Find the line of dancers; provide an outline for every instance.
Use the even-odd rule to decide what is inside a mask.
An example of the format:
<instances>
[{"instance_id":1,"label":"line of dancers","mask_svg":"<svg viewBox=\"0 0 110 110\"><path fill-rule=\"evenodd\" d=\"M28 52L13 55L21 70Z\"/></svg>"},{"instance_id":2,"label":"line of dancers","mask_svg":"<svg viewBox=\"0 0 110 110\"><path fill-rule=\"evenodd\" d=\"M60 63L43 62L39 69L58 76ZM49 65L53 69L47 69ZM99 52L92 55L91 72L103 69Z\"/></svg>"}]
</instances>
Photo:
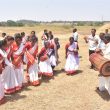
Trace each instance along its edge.
<instances>
[{"instance_id":1,"label":"line of dancers","mask_svg":"<svg viewBox=\"0 0 110 110\"><path fill-rule=\"evenodd\" d=\"M1 105L4 101L4 98L5 94L12 94L16 92L21 90L24 87L22 86L29 85L36 86L40 85L42 77L43 76L49 77L53 77L54 75L54 68L58 65L59 61L59 56L58 51L60 47L59 39L54 37L51 30L49 32L45 29L43 34L41 38L42 40L42 48L39 52L38 49L39 47L38 42L38 38L36 35L35 31L32 31L30 35L28 36L25 35L25 32L17 33L13 36L15 37L9 36L7 36L6 33L2 33L3 40L0 41L0 103ZM69 42L66 44L65 49L66 63L64 68L67 75L73 74L77 72L79 64L78 49L78 42L74 40L74 38L73 36L69 38ZM24 67L26 68L26 72L24 72Z\"/></svg>"}]
</instances>

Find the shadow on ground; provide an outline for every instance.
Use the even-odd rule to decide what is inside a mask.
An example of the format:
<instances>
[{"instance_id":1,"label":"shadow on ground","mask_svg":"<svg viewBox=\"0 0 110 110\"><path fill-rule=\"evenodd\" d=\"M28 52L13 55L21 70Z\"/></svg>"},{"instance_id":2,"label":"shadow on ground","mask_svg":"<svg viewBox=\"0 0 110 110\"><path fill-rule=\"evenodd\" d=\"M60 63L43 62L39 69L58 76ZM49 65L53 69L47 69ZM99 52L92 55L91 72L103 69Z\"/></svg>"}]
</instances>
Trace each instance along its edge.
<instances>
[{"instance_id":1,"label":"shadow on ground","mask_svg":"<svg viewBox=\"0 0 110 110\"><path fill-rule=\"evenodd\" d=\"M102 92L97 89L95 90L98 95L103 99L107 101L110 101L110 96L107 91L104 91Z\"/></svg>"}]
</instances>

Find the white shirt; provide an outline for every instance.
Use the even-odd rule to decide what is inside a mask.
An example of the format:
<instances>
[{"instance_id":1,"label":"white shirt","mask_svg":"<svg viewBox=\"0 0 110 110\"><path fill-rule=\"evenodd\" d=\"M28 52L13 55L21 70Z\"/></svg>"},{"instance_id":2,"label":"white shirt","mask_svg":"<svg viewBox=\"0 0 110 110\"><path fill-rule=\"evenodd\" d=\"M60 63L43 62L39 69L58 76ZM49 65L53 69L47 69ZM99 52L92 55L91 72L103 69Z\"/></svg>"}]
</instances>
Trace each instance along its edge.
<instances>
[{"instance_id":1,"label":"white shirt","mask_svg":"<svg viewBox=\"0 0 110 110\"><path fill-rule=\"evenodd\" d=\"M95 50L98 46L100 42L100 39L98 35L95 35L94 38L91 34L87 39L89 46L89 50ZM97 45L97 43L98 43L98 44Z\"/></svg>"},{"instance_id":2,"label":"white shirt","mask_svg":"<svg viewBox=\"0 0 110 110\"><path fill-rule=\"evenodd\" d=\"M105 50L103 50L104 57L110 60L110 43L109 43L105 45Z\"/></svg>"},{"instance_id":3,"label":"white shirt","mask_svg":"<svg viewBox=\"0 0 110 110\"><path fill-rule=\"evenodd\" d=\"M78 33L76 32L74 33L73 34L74 41L78 41Z\"/></svg>"},{"instance_id":4,"label":"white shirt","mask_svg":"<svg viewBox=\"0 0 110 110\"><path fill-rule=\"evenodd\" d=\"M27 42L28 36L24 36L22 39L22 43L25 44Z\"/></svg>"},{"instance_id":5,"label":"white shirt","mask_svg":"<svg viewBox=\"0 0 110 110\"><path fill-rule=\"evenodd\" d=\"M106 45L103 40L100 40L100 42L98 46L99 49L104 50Z\"/></svg>"}]
</instances>

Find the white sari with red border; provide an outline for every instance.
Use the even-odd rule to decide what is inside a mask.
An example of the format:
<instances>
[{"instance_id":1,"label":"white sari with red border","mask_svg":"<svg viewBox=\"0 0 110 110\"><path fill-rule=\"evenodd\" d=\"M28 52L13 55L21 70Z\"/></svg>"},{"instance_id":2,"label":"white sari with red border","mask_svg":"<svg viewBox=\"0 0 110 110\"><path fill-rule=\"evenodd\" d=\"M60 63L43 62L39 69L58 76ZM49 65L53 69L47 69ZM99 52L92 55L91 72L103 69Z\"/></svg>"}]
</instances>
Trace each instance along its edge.
<instances>
[{"instance_id":1,"label":"white sari with red border","mask_svg":"<svg viewBox=\"0 0 110 110\"><path fill-rule=\"evenodd\" d=\"M36 58L34 58L33 53L34 55L34 53L38 47L38 46L37 42L35 45L28 50L27 51L29 55L27 56L25 52L25 58L24 56L25 60L25 61L28 66L28 67L29 81L33 84L31 85L36 85L34 86L39 85L38 72L39 74L38 66L38 62ZM33 64L29 64L29 60L31 60L32 60L33 58L34 60ZM29 56L30 54L30 58ZM38 50L37 49L37 51L38 51ZM32 58L32 59L31 59L31 58Z\"/></svg>"},{"instance_id":2,"label":"white sari with red border","mask_svg":"<svg viewBox=\"0 0 110 110\"><path fill-rule=\"evenodd\" d=\"M74 41L72 45L69 45L68 49L66 62L65 67L65 71L68 73L74 73L77 69L78 71L79 63L79 58L78 54L74 54L76 53L70 51L74 51L72 50L77 49L77 43L75 42Z\"/></svg>"},{"instance_id":3,"label":"white sari with red border","mask_svg":"<svg viewBox=\"0 0 110 110\"><path fill-rule=\"evenodd\" d=\"M40 61L39 66L40 73L46 76L50 76L49 77L53 76L53 71L50 63L50 59L49 58L44 61ZM45 50L43 54L43 55L47 55L49 52L48 48L47 51L44 47ZM41 51L42 51L42 50L41 49Z\"/></svg>"},{"instance_id":4,"label":"white sari with red border","mask_svg":"<svg viewBox=\"0 0 110 110\"><path fill-rule=\"evenodd\" d=\"M4 85L3 80L2 73L0 73L0 104L3 102L4 98ZM3 64L2 63L4 59L5 57L6 59L6 55L0 48L0 66L2 70L2 66Z\"/></svg>"},{"instance_id":5,"label":"white sari with red border","mask_svg":"<svg viewBox=\"0 0 110 110\"><path fill-rule=\"evenodd\" d=\"M4 80L4 85L5 93L10 94L15 92L17 90L15 89L16 85L15 86L16 77L14 67L12 63L11 58L8 58L8 54L10 53L10 49L9 47L6 51L7 57L5 59L5 65L6 65L3 71L3 76L2 76Z\"/></svg>"},{"instance_id":6,"label":"white sari with red border","mask_svg":"<svg viewBox=\"0 0 110 110\"><path fill-rule=\"evenodd\" d=\"M17 91L21 89L23 85L24 81L23 67L23 63L21 62L20 61L18 65L20 65L16 67L15 65L15 69L16 81L15 80L16 89ZM13 52L13 59L15 57L16 58L20 56L23 51L24 47L24 45L22 42L21 44L18 48L17 46L18 49L17 50Z\"/></svg>"}]
</instances>

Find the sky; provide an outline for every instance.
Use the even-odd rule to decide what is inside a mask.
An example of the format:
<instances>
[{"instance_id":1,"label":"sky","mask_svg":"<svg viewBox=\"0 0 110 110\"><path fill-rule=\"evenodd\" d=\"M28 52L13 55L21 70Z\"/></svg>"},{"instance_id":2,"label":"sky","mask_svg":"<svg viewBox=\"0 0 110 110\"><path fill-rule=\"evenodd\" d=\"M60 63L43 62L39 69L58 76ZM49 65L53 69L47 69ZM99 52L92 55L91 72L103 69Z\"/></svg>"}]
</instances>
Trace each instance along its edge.
<instances>
[{"instance_id":1,"label":"sky","mask_svg":"<svg viewBox=\"0 0 110 110\"><path fill-rule=\"evenodd\" d=\"M106 21L110 21L110 16L109 12L110 8L110 0L0 0L0 21L13 20L18 20L23 19L41 21L51 21L55 20L72 21L102 21L102 20Z\"/></svg>"}]
</instances>

